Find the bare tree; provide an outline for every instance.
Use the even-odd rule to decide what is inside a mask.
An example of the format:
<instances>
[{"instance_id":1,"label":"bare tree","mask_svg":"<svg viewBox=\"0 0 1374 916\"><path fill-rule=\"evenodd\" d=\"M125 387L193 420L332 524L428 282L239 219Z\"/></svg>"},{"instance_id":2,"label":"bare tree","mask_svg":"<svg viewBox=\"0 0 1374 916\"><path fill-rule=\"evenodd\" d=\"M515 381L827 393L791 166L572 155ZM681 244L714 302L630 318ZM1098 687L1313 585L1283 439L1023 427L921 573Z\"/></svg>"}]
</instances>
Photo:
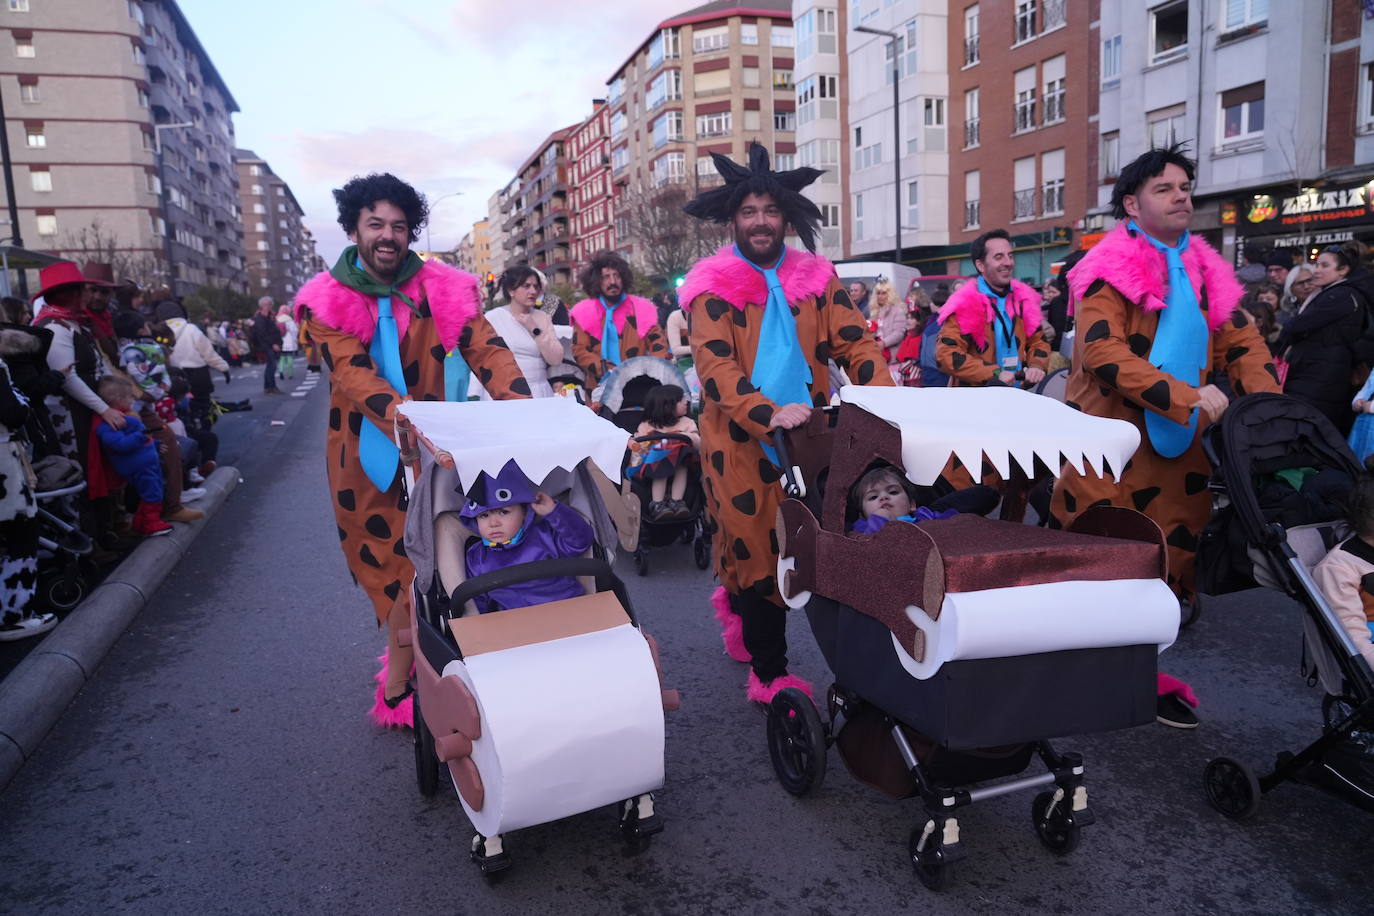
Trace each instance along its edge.
<instances>
[{"instance_id":1,"label":"bare tree","mask_svg":"<svg viewBox=\"0 0 1374 916\"><path fill-rule=\"evenodd\" d=\"M666 284L682 274L698 259L711 254L728 239L728 229L687 215L682 209L692 196L689 186L681 183L670 183L657 187L638 186L624 192L616 201L616 214L625 221L627 233L637 244L639 269L648 278Z\"/></svg>"},{"instance_id":2,"label":"bare tree","mask_svg":"<svg viewBox=\"0 0 1374 916\"><path fill-rule=\"evenodd\" d=\"M60 255L80 264L90 261L110 264L117 281L131 280L143 289L169 284L169 275L165 260L159 255L144 251L137 251L123 246L115 232L105 230L98 216L88 225L75 232L64 233L59 244Z\"/></svg>"}]
</instances>

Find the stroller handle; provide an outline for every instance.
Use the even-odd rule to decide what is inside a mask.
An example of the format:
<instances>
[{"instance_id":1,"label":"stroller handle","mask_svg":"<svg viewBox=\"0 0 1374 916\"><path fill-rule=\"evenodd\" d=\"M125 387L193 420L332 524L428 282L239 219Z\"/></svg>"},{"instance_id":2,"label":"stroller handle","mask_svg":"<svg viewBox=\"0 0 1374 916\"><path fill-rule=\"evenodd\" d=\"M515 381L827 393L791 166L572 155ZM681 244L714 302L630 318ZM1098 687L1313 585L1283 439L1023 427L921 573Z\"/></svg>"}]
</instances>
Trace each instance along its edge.
<instances>
[{"instance_id":1,"label":"stroller handle","mask_svg":"<svg viewBox=\"0 0 1374 916\"><path fill-rule=\"evenodd\" d=\"M534 561L504 568L468 579L458 585L450 595L449 617L460 616L467 601L492 590L543 578L590 576L595 579L597 589L613 591L632 622L638 625L623 584L605 560L593 557L571 557Z\"/></svg>"},{"instance_id":2,"label":"stroller handle","mask_svg":"<svg viewBox=\"0 0 1374 916\"><path fill-rule=\"evenodd\" d=\"M800 469L792 463L787 443L787 432L782 429L774 429L771 433L771 438L783 471L784 491L788 497L798 499L805 499L807 494L804 478Z\"/></svg>"},{"instance_id":3,"label":"stroller handle","mask_svg":"<svg viewBox=\"0 0 1374 916\"><path fill-rule=\"evenodd\" d=\"M636 442L650 442L664 440L673 440L682 441L695 446L695 442L689 436L678 433L661 433L654 435L636 436L632 437L631 441Z\"/></svg>"}]
</instances>

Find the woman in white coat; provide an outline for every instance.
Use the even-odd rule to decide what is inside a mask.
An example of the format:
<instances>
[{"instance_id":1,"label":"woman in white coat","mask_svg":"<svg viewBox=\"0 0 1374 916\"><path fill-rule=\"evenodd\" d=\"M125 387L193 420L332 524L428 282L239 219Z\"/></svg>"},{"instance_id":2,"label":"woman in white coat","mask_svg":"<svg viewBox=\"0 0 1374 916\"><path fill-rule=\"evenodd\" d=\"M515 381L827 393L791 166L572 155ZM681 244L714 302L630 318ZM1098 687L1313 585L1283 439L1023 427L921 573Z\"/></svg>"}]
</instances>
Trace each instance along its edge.
<instances>
[{"instance_id":1,"label":"woman in white coat","mask_svg":"<svg viewBox=\"0 0 1374 916\"><path fill-rule=\"evenodd\" d=\"M561 365L564 360L564 349L549 315L536 306L543 288L539 276L531 267L517 266L504 271L500 280L500 288L509 304L489 310L485 316L506 343L528 383L533 397L551 397L554 393L548 379L547 368Z\"/></svg>"}]
</instances>

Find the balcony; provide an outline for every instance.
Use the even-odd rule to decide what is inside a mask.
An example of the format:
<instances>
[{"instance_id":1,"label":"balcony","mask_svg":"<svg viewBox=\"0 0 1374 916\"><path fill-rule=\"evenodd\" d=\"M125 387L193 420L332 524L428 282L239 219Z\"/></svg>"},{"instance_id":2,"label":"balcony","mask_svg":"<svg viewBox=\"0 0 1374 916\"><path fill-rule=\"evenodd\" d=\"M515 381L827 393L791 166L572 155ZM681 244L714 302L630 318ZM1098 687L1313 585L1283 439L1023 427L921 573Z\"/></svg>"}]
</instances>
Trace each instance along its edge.
<instances>
[{"instance_id":1,"label":"balcony","mask_svg":"<svg viewBox=\"0 0 1374 916\"><path fill-rule=\"evenodd\" d=\"M1021 221L1036 218L1036 193L1035 189L1013 191L1013 209L1012 222Z\"/></svg>"},{"instance_id":2,"label":"balcony","mask_svg":"<svg viewBox=\"0 0 1374 916\"><path fill-rule=\"evenodd\" d=\"M1036 101L1032 99L1027 101L1018 102L1015 106L1014 117L1014 133L1019 133L1035 129L1037 125L1036 118Z\"/></svg>"},{"instance_id":3,"label":"balcony","mask_svg":"<svg viewBox=\"0 0 1374 916\"><path fill-rule=\"evenodd\" d=\"M1045 97L1044 116L1044 123L1048 124L1064 120L1066 116L1065 103L1066 91L1061 88L1053 92L1047 93Z\"/></svg>"},{"instance_id":4,"label":"balcony","mask_svg":"<svg viewBox=\"0 0 1374 916\"><path fill-rule=\"evenodd\" d=\"M1044 216L1061 215L1064 211L1064 182L1060 180L1047 183L1043 186L1042 192Z\"/></svg>"},{"instance_id":5,"label":"balcony","mask_svg":"<svg viewBox=\"0 0 1374 916\"><path fill-rule=\"evenodd\" d=\"M964 221L963 228L967 230L979 228L981 224L980 199L966 200L964 206Z\"/></svg>"},{"instance_id":6,"label":"balcony","mask_svg":"<svg viewBox=\"0 0 1374 916\"><path fill-rule=\"evenodd\" d=\"M968 149L980 146L980 118L972 118L964 121L964 149Z\"/></svg>"}]
</instances>

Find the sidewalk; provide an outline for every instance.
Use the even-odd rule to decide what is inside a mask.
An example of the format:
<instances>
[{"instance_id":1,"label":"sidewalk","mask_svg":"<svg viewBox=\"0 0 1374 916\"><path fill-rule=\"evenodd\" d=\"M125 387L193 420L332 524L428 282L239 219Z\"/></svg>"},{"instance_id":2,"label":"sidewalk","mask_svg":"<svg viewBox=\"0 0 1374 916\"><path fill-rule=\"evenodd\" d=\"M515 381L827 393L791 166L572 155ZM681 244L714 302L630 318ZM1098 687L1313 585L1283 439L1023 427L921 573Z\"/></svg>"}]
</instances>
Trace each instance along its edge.
<instances>
[{"instance_id":1,"label":"sidewalk","mask_svg":"<svg viewBox=\"0 0 1374 916\"><path fill-rule=\"evenodd\" d=\"M238 469L222 465L205 482L206 495L194 505L206 514L202 520L174 525L172 533L144 541L0 683L0 791L5 787L35 750L113 646L241 481Z\"/></svg>"}]
</instances>

